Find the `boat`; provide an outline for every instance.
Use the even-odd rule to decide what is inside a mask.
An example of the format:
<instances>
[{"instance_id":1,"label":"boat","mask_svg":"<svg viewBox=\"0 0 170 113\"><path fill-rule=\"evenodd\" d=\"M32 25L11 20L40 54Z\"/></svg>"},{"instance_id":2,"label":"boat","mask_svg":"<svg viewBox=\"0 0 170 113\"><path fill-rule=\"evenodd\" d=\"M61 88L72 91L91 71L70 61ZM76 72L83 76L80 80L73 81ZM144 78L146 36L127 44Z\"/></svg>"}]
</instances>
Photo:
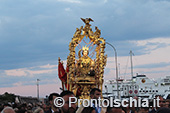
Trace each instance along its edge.
<instances>
[{"instance_id":1,"label":"boat","mask_svg":"<svg viewBox=\"0 0 170 113\"><path fill-rule=\"evenodd\" d=\"M135 76L133 76L133 72L132 55L132 51L130 51L131 65L131 75L132 75L131 79L125 79L109 80L104 84L103 97L108 98L112 97L117 98L124 98L135 97L135 96L143 98L153 99L156 95L160 95L166 99L170 99L170 76L163 77L159 78L156 80L148 78L146 75L142 75L137 73L137 75Z\"/></svg>"},{"instance_id":2,"label":"boat","mask_svg":"<svg viewBox=\"0 0 170 113\"><path fill-rule=\"evenodd\" d=\"M146 98L150 98L154 96L152 95L159 95L164 96L166 95L165 99L170 99L170 95L167 94L170 94L170 76L162 77L156 80L151 79L149 78L145 75L138 75L137 73L137 75L133 77L134 78L129 80L119 79L118 82L118 91L121 98L127 98L137 96L137 97ZM103 92L103 96L106 97L112 97L116 98L117 96L117 85L116 80L108 80L104 85L105 90Z\"/></svg>"}]
</instances>

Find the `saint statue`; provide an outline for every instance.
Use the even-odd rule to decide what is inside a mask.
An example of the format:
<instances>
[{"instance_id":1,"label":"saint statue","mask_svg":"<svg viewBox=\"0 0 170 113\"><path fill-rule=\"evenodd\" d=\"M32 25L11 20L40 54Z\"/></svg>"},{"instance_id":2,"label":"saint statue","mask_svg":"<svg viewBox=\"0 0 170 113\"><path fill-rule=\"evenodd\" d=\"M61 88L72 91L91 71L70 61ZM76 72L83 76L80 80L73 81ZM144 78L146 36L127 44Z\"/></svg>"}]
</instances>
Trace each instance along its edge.
<instances>
[{"instance_id":1,"label":"saint statue","mask_svg":"<svg viewBox=\"0 0 170 113\"><path fill-rule=\"evenodd\" d=\"M86 47L84 47L80 50L79 51L79 60L77 61L77 65L78 71L80 75L87 75L94 76L95 74L94 70L95 62L88 56L89 52L89 48L85 46ZM82 55L81 57L81 53L82 51Z\"/></svg>"}]
</instances>

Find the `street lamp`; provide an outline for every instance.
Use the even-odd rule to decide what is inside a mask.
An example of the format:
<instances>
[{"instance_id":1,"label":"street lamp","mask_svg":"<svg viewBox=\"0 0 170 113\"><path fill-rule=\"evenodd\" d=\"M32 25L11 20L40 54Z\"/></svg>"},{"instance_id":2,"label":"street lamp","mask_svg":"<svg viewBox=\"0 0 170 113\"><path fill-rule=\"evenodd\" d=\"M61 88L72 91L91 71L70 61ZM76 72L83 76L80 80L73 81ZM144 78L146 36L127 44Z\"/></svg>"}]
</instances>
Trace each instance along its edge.
<instances>
[{"instance_id":1,"label":"street lamp","mask_svg":"<svg viewBox=\"0 0 170 113\"><path fill-rule=\"evenodd\" d=\"M116 77L117 89L117 96L119 99L119 94L118 81L118 72L117 59L117 53L115 47L111 44L107 42L105 43L109 45L113 48L113 49L115 53L115 60L116 72Z\"/></svg>"},{"instance_id":2,"label":"street lamp","mask_svg":"<svg viewBox=\"0 0 170 113\"><path fill-rule=\"evenodd\" d=\"M39 83L40 79L37 79L37 97L39 101Z\"/></svg>"}]
</instances>

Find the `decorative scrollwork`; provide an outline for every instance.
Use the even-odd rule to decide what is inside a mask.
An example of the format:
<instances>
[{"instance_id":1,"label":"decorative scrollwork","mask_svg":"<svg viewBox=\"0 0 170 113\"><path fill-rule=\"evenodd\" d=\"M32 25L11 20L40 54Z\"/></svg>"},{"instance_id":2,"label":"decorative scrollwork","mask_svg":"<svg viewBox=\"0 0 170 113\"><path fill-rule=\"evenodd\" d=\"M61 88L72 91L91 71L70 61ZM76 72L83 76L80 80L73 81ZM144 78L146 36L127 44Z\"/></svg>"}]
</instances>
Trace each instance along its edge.
<instances>
[{"instance_id":1,"label":"decorative scrollwork","mask_svg":"<svg viewBox=\"0 0 170 113\"><path fill-rule=\"evenodd\" d=\"M70 43L69 44L69 48L70 52L68 57L67 58L67 65L69 69L69 71L67 74L67 86L69 87L68 89L72 91L77 95L76 93L78 89L79 88L82 92L80 98L88 98L88 91L92 88L96 87L102 90L103 78L104 70L104 66L106 66L107 59L107 55L104 55L105 51L104 52L105 46L105 41L104 39L100 37L101 33L101 31L97 28L99 27L95 27L95 32L93 32L91 26L90 22L93 21L91 18L87 18L85 19L81 18L81 19L85 24L84 28L82 25L80 28L76 28L76 30ZM92 54L97 56L96 57L95 59L90 58L89 55L89 51L90 51L89 47L95 47L95 55L94 53ZM85 36L87 38L91 41L88 43L86 43L85 42L86 46L85 46L81 47L80 44ZM76 53L76 47L79 47L78 55L77 56ZM79 58L77 59L76 60L76 56ZM89 46L86 45L89 44L91 45Z\"/></svg>"}]
</instances>

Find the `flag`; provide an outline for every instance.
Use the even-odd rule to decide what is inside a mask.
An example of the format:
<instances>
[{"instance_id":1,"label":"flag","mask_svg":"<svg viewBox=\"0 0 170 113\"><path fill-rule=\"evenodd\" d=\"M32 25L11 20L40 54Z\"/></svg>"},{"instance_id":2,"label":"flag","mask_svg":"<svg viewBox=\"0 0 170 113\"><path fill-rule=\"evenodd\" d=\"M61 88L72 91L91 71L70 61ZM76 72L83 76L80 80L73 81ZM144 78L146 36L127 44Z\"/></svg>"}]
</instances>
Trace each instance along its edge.
<instances>
[{"instance_id":1,"label":"flag","mask_svg":"<svg viewBox=\"0 0 170 113\"><path fill-rule=\"evenodd\" d=\"M67 80L67 73L66 73L63 65L60 61L58 67L58 75L60 79L62 82L66 82Z\"/></svg>"}]
</instances>

